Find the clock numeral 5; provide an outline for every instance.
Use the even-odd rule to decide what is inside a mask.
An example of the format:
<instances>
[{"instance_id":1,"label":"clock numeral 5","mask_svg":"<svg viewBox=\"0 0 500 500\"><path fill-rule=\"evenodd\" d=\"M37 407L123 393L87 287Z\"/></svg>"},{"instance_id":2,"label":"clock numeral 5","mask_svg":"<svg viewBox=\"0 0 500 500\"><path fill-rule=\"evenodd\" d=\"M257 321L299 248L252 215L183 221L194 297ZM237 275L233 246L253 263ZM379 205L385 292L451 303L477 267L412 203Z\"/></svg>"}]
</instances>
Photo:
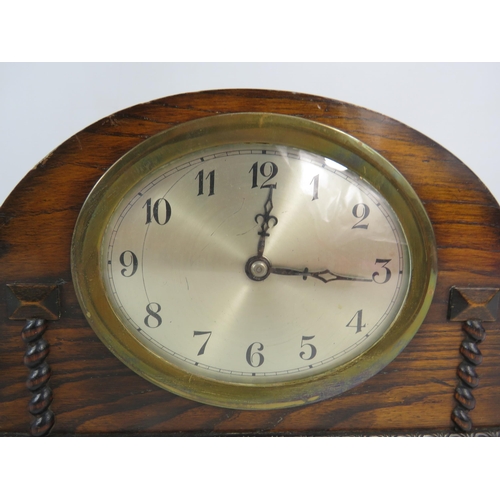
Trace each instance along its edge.
<instances>
[{"instance_id":1,"label":"clock numeral 5","mask_svg":"<svg viewBox=\"0 0 500 500\"><path fill-rule=\"evenodd\" d=\"M153 203L150 197L143 206L142 208L146 208L146 224L150 224L154 220L157 224L161 225L165 225L169 221L171 217L171 206L165 198L161 198L157 200Z\"/></svg>"},{"instance_id":2,"label":"clock numeral 5","mask_svg":"<svg viewBox=\"0 0 500 500\"><path fill-rule=\"evenodd\" d=\"M302 351L300 352L300 356L303 360L307 361L312 359L316 356L317 352L317 350L315 346L309 343L305 342L306 341L311 340L315 338L315 336L303 336L301 342L301 347L305 347L306 345L310 350L309 355L310 356L306 357L306 351Z\"/></svg>"},{"instance_id":3,"label":"clock numeral 5","mask_svg":"<svg viewBox=\"0 0 500 500\"><path fill-rule=\"evenodd\" d=\"M262 163L259 168L258 161L254 163L249 171L252 173L252 188L258 187L258 183L259 171L261 176L265 178L260 187L261 189L264 188L274 187L276 189L278 183L270 184L267 183L276 176L278 172L278 166L272 162L268 161Z\"/></svg>"}]
</instances>

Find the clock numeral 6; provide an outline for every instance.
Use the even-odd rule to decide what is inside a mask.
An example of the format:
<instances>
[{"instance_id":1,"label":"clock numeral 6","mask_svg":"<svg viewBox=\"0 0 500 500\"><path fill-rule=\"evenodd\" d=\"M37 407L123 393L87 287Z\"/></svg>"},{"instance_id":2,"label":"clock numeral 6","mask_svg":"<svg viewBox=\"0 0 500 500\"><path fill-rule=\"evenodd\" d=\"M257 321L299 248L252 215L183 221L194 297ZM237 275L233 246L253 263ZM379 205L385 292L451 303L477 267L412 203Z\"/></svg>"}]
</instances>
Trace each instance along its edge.
<instances>
[{"instance_id":1,"label":"clock numeral 6","mask_svg":"<svg viewBox=\"0 0 500 500\"><path fill-rule=\"evenodd\" d=\"M126 250L120 255L119 260L122 266L126 266L121 271L122 276L127 277L131 277L136 273L138 266L138 260L136 256L132 251ZM128 275L127 273L128 270Z\"/></svg>"},{"instance_id":2,"label":"clock numeral 6","mask_svg":"<svg viewBox=\"0 0 500 500\"><path fill-rule=\"evenodd\" d=\"M150 197L143 206L142 208L146 208L146 224L150 224L154 220L157 224L161 225L165 225L169 221L171 217L171 206L165 198L161 198L157 200L153 203Z\"/></svg>"},{"instance_id":3,"label":"clock numeral 6","mask_svg":"<svg viewBox=\"0 0 500 500\"><path fill-rule=\"evenodd\" d=\"M258 162L254 163L249 171L252 173L252 188L258 187L258 175L260 171L261 176L265 178L260 187L261 188L277 187L277 183L271 184L266 183L274 178L278 172L278 166L272 162L268 161L262 163L259 169Z\"/></svg>"},{"instance_id":4,"label":"clock numeral 6","mask_svg":"<svg viewBox=\"0 0 500 500\"><path fill-rule=\"evenodd\" d=\"M259 342L253 342L248 348L246 352L246 360L249 365L253 367L260 367L264 362L264 357L261 352L264 348L263 344ZM258 346L254 349L254 346Z\"/></svg>"},{"instance_id":5,"label":"clock numeral 6","mask_svg":"<svg viewBox=\"0 0 500 500\"><path fill-rule=\"evenodd\" d=\"M146 307L146 311L148 314L144 319L144 324L150 328L155 328L159 327L162 323L162 319L159 314L161 310L161 306L157 303L151 302Z\"/></svg>"}]
</instances>

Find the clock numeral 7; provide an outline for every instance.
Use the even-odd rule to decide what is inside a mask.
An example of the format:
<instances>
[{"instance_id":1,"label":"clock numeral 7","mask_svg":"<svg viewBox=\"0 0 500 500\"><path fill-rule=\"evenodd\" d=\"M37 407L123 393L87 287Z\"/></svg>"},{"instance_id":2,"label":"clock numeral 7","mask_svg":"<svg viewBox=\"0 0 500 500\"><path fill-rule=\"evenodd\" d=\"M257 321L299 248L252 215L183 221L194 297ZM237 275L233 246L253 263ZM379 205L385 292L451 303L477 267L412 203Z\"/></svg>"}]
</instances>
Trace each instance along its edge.
<instances>
[{"instance_id":1,"label":"clock numeral 7","mask_svg":"<svg viewBox=\"0 0 500 500\"><path fill-rule=\"evenodd\" d=\"M270 184L267 183L276 176L278 172L278 166L272 162L268 161L262 163L259 168L258 162L254 163L249 171L252 173L252 188L258 187L258 180L259 174L265 178L260 187L261 189L264 188L274 187L276 189L278 183Z\"/></svg>"},{"instance_id":2,"label":"clock numeral 7","mask_svg":"<svg viewBox=\"0 0 500 500\"><path fill-rule=\"evenodd\" d=\"M204 335L208 335L207 339L205 341L199 350L197 354L199 356L204 354L206 346L211 336L212 332L210 331L194 331L193 336L193 337L198 336Z\"/></svg>"}]
</instances>

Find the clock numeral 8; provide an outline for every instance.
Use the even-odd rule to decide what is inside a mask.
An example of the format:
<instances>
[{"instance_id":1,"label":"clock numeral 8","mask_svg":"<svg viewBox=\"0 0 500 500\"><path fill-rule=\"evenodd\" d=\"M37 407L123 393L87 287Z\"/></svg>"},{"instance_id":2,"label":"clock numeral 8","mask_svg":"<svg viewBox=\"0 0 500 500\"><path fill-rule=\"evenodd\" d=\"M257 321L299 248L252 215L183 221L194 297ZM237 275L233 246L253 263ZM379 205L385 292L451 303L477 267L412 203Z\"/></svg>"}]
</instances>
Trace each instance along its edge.
<instances>
[{"instance_id":1,"label":"clock numeral 8","mask_svg":"<svg viewBox=\"0 0 500 500\"><path fill-rule=\"evenodd\" d=\"M155 328L159 327L162 323L162 319L159 314L161 310L161 306L157 303L152 302L146 306L146 311L149 315L144 318L144 324L150 328ZM153 310L152 308L153 307L157 310ZM150 319L153 318L153 321Z\"/></svg>"}]
</instances>

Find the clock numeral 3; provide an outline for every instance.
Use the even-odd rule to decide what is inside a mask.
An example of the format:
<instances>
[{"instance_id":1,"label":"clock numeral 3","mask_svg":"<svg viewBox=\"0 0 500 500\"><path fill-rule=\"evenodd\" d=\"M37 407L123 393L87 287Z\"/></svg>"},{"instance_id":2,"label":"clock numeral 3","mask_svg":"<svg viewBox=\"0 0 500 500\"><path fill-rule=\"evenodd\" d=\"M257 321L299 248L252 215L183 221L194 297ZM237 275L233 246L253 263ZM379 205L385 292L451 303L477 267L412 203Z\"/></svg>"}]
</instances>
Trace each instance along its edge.
<instances>
[{"instance_id":1,"label":"clock numeral 3","mask_svg":"<svg viewBox=\"0 0 500 500\"><path fill-rule=\"evenodd\" d=\"M259 187L258 184L259 171L261 176L265 178L260 187L261 188L277 187L277 183L271 184L267 183L276 176L278 172L278 168L276 164L272 162L268 161L261 164L259 169L258 162L254 163L249 171L252 173L252 188Z\"/></svg>"},{"instance_id":2,"label":"clock numeral 3","mask_svg":"<svg viewBox=\"0 0 500 500\"><path fill-rule=\"evenodd\" d=\"M264 348L263 344L259 342L253 342L248 348L246 352L246 360L249 365L253 367L260 367L264 362L264 357L261 352ZM258 346L254 349L254 346Z\"/></svg>"},{"instance_id":3,"label":"clock numeral 3","mask_svg":"<svg viewBox=\"0 0 500 500\"><path fill-rule=\"evenodd\" d=\"M372 274L372 278L375 283L379 284L383 284L387 283L390 279L392 274L389 268L386 267L389 262L391 262L391 259L376 259L375 265L376 264L382 264L382 268L385 269L385 276L382 278L375 279L380 276L380 273L377 271Z\"/></svg>"},{"instance_id":4,"label":"clock numeral 3","mask_svg":"<svg viewBox=\"0 0 500 500\"><path fill-rule=\"evenodd\" d=\"M157 303L152 302L146 306L146 311L148 314L144 319L144 324L150 328L155 328L159 327L162 323L162 319L159 314L161 310L161 306ZM155 310L153 310L153 306Z\"/></svg>"},{"instance_id":5,"label":"clock numeral 3","mask_svg":"<svg viewBox=\"0 0 500 500\"><path fill-rule=\"evenodd\" d=\"M123 277L129 277L133 276L136 272L138 267L138 260L135 254L131 251L127 250L122 253L119 258L120 264L126 267L120 271ZM127 257L128 254L131 257ZM126 272L129 271L129 274ZM127 269L130 268L132 269Z\"/></svg>"},{"instance_id":6,"label":"clock numeral 3","mask_svg":"<svg viewBox=\"0 0 500 500\"><path fill-rule=\"evenodd\" d=\"M169 221L171 217L171 206L165 198L159 198L153 205L150 197L143 206L142 208L146 208L146 224L150 224L154 220L157 224L161 225L165 225Z\"/></svg>"}]
</instances>

